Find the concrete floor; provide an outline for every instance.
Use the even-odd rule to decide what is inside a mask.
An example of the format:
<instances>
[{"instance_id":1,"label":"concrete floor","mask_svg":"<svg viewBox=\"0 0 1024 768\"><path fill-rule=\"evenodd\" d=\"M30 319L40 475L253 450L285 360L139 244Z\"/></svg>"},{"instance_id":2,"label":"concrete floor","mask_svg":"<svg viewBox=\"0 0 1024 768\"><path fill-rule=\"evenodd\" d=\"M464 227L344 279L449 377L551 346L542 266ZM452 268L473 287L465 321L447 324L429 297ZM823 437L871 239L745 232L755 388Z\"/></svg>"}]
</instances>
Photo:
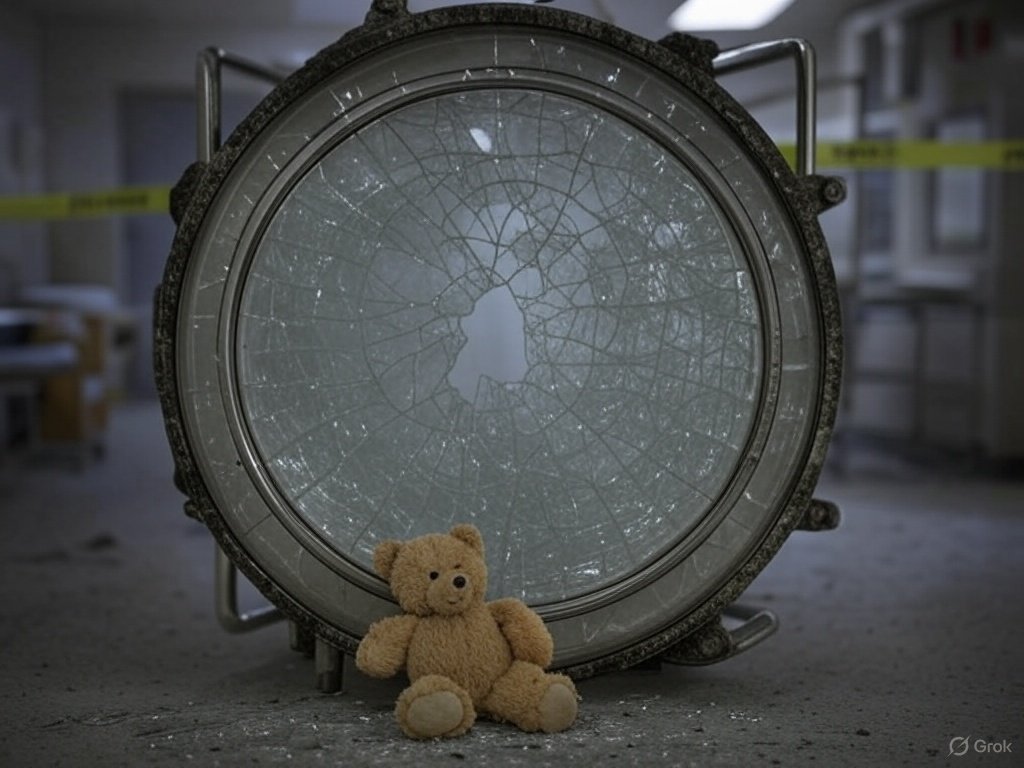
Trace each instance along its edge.
<instances>
[{"instance_id":1,"label":"concrete floor","mask_svg":"<svg viewBox=\"0 0 1024 768\"><path fill-rule=\"evenodd\" d=\"M393 723L390 706L402 683L370 681L348 667L346 692L327 696L314 690L312 662L289 650L283 625L245 636L223 634L212 612L212 543L203 528L184 517L170 479L170 462L156 406L125 406L116 413L105 460L86 471L9 465L0 470L0 766L361 765L756 765L1024 765L1024 668L1021 638L1024 627L1024 484L991 483L919 472L856 472L844 481L825 481L818 494L842 505L845 524L835 533L796 533L750 589L744 601L772 608L783 622L779 634L743 656L713 667L618 673L582 682L581 719L571 731L553 736L523 734L507 726L481 722L462 739L432 743L406 741ZM951 739L968 738L966 756L950 755Z\"/></svg>"}]
</instances>

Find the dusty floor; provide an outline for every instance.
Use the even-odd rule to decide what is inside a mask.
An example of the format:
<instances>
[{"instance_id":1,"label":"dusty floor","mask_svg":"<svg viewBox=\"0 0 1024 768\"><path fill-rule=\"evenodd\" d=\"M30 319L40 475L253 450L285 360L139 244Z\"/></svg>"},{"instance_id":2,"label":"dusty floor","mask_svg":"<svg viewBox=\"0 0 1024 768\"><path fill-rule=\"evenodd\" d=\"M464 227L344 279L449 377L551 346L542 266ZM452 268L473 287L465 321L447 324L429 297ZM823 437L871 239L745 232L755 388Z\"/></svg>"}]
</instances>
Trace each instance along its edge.
<instances>
[{"instance_id":1,"label":"dusty floor","mask_svg":"<svg viewBox=\"0 0 1024 768\"><path fill-rule=\"evenodd\" d=\"M117 412L105 461L80 474L60 467L0 467L0 766L277 765L666 765L1024 765L1024 607L1024 486L915 474L887 478L876 473L823 482L819 495L840 502L845 517L841 530L825 534L796 533L749 591L745 602L771 607L783 621L779 634L744 656L714 667L621 673L583 681L581 719L571 731L556 736L526 735L502 725L480 723L461 740L417 744L400 736L389 711L401 684L370 681L349 668L345 693L325 696L314 690L312 662L289 650L283 625L245 636L224 634L212 612L212 545L204 529L182 516L156 407L131 405Z\"/></svg>"}]
</instances>

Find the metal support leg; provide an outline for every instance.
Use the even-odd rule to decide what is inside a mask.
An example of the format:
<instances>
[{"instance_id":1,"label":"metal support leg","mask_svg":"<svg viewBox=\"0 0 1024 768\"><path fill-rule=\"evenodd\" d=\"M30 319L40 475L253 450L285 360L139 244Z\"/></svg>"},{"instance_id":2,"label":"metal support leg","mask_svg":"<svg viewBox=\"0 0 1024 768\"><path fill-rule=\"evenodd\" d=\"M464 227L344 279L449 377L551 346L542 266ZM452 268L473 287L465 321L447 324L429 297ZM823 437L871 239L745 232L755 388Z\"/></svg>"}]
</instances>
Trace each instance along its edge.
<instances>
[{"instance_id":1,"label":"metal support leg","mask_svg":"<svg viewBox=\"0 0 1024 768\"><path fill-rule=\"evenodd\" d=\"M778 628L778 618L770 611L736 604L732 604L725 609L723 616L715 618L660 656L661 661L673 664L691 666L707 665L720 662L745 651L772 635ZM742 623L730 631L722 622L723 617Z\"/></svg>"},{"instance_id":2,"label":"metal support leg","mask_svg":"<svg viewBox=\"0 0 1024 768\"><path fill-rule=\"evenodd\" d=\"M325 693L335 693L341 691L342 687L343 663L344 659L340 651L318 636L315 643L314 661L315 665L317 689Z\"/></svg>"},{"instance_id":3,"label":"metal support leg","mask_svg":"<svg viewBox=\"0 0 1024 768\"><path fill-rule=\"evenodd\" d=\"M307 658L312 658L315 653L315 635L295 622L290 620L289 625L289 642L291 650L301 653Z\"/></svg>"}]
</instances>

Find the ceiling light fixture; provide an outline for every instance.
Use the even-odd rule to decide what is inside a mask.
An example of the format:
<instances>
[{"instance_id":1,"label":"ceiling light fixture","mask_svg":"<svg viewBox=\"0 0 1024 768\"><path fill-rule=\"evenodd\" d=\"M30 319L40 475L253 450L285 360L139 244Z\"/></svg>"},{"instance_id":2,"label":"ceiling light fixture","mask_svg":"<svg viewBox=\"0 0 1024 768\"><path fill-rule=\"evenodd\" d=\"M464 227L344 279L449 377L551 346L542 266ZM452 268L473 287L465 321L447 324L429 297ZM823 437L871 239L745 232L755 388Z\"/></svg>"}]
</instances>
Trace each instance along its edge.
<instances>
[{"instance_id":1,"label":"ceiling light fixture","mask_svg":"<svg viewBox=\"0 0 1024 768\"><path fill-rule=\"evenodd\" d=\"M720 0L686 0L670 15L668 23L671 28L678 31L709 30L747 30L760 28L772 21L792 4L793 0L731 0L727 3Z\"/></svg>"}]
</instances>

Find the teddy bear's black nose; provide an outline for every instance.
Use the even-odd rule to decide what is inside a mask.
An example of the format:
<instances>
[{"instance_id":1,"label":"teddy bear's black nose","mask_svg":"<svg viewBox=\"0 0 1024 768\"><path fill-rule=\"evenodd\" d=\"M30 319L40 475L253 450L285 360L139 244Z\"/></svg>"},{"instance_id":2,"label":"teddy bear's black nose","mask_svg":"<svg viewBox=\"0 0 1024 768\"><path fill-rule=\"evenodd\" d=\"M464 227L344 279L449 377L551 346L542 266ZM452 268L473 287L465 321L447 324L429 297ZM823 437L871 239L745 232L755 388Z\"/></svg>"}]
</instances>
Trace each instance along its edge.
<instances>
[{"instance_id":1,"label":"teddy bear's black nose","mask_svg":"<svg viewBox=\"0 0 1024 768\"><path fill-rule=\"evenodd\" d=\"M466 583L466 578L460 574L453 579L453 584L457 589L461 589L465 587Z\"/></svg>"}]
</instances>

